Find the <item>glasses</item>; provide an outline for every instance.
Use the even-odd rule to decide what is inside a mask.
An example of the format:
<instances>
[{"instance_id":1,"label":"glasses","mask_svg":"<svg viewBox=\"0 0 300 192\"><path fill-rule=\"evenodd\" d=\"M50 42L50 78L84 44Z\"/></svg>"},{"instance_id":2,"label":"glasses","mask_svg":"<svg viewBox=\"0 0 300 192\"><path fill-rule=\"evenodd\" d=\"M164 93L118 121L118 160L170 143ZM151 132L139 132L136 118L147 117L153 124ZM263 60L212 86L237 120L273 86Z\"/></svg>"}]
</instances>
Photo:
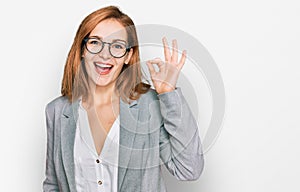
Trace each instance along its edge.
<instances>
[{"instance_id":1,"label":"glasses","mask_svg":"<svg viewBox=\"0 0 300 192\"><path fill-rule=\"evenodd\" d=\"M131 47L127 47L124 41L116 41L111 43L105 42L100 39L93 37L91 38L85 38L84 40L86 49L91 53L93 54L97 54L101 52L106 44L110 45L109 46L109 51L112 57L113 56L115 58L120 58L124 56L129 51Z\"/></svg>"}]
</instances>

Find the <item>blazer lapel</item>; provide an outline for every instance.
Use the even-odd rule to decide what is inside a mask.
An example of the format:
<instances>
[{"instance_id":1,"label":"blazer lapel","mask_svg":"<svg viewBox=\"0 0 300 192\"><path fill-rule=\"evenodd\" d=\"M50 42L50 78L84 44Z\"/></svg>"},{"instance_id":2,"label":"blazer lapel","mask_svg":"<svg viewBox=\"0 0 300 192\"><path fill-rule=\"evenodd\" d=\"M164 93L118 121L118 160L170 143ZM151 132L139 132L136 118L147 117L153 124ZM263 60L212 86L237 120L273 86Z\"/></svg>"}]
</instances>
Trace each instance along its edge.
<instances>
[{"instance_id":1,"label":"blazer lapel","mask_svg":"<svg viewBox=\"0 0 300 192\"><path fill-rule=\"evenodd\" d=\"M121 98L120 101L120 130L119 153L118 184L118 191L120 191L122 185L124 180L124 177L126 173L132 150L133 144L135 138L137 125L138 120L139 110L136 99L130 104L124 103Z\"/></svg>"},{"instance_id":2,"label":"blazer lapel","mask_svg":"<svg viewBox=\"0 0 300 192\"><path fill-rule=\"evenodd\" d=\"M75 179L74 162L74 158L73 154L76 129L76 124L78 117L78 113L79 99L71 104L67 105L63 111L63 114L61 118L61 141L62 159L67 179L69 185L70 191L76 191Z\"/></svg>"},{"instance_id":3,"label":"blazer lapel","mask_svg":"<svg viewBox=\"0 0 300 192\"><path fill-rule=\"evenodd\" d=\"M128 166L136 133L137 124L138 120L139 110L136 99L130 104L124 103L120 97L120 121L119 150L118 185L118 191L121 189ZM79 99L71 104L67 105L64 109L61 119L61 138L62 160L65 170L70 190L71 191L76 191L75 177L74 154L74 146L76 130L76 124L78 116Z\"/></svg>"}]
</instances>

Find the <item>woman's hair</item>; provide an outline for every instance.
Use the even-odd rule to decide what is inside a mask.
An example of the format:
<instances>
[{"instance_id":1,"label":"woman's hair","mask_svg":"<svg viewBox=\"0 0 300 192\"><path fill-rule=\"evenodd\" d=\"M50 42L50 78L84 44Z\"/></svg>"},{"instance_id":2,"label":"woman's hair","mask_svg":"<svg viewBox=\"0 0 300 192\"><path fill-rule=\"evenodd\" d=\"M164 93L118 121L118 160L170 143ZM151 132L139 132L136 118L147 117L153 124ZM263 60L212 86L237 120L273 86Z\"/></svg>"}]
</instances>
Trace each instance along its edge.
<instances>
[{"instance_id":1,"label":"woman's hair","mask_svg":"<svg viewBox=\"0 0 300 192\"><path fill-rule=\"evenodd\" d=\"M149 84L142 83L142 78L143 76L141 67L136 29L131 18L122 12L115 6L108 6L95 11L87 16L82 22L79 27L68 55L65 66L61 90L61 94L67 97L70 102L74 101L81 96L86 99L90 91L88 76L82 56L84 48L84 38L88 37L92 30L102 21L109 19L113 19L117 21L126 28L127 35L129 45L133 51L131 58L127 65L124 64L120 74L116 82L116 88L120 94L121 98L125 101L134 100L138 99L141 94L145 93L149 90L150 86Z\"/></svg>"}]
</instances>

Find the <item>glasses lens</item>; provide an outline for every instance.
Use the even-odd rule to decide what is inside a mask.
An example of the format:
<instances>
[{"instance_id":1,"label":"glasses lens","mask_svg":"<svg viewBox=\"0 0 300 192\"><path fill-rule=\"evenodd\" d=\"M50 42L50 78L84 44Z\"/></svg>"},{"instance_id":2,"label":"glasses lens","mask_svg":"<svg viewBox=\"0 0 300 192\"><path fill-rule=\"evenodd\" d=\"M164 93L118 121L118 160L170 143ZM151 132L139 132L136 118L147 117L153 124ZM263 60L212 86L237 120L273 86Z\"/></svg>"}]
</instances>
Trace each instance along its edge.
<instances>
[{"instance_id":1,"label":"glasses lens","mask_svg":"<svg viewBox=\"0 0 300 192\"><path fill-rule=\"evenodd\" d=\"M99 53L102 49L103 45L102 41L99 40L94 38L90 38L92 39L88 39L88 41L86 43L86 47L88 50L89 51L92 53Z\"/></svg>"},{"instance_id":2,"label":"glasses lens","mask_svg":"<svg viewBox=\"0 0 300 192\"><path fill-rule=\"evenodd\" d=\"M113 57L121 57L125 55L126 51L126 45L123 43L119 42L115 42L113 43L112 43L110 47L110 51Z\"/></svg>"}]
</instances>

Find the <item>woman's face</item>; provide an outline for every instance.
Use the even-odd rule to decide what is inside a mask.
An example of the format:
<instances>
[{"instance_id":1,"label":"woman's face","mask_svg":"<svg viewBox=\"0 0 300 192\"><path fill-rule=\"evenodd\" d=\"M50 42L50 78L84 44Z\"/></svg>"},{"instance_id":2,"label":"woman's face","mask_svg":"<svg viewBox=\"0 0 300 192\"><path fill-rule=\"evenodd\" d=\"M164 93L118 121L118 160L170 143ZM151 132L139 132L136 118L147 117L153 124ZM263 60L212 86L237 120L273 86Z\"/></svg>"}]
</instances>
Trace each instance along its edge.
<instances>
[{"instance_id":1,"label":"woman's face","mask_svg":"<svg viewBox=\"0 0 300 192\"><path fill-rule=\"evenodd\" d=\"M116 58L111 55L112 52L115 55L122 50L122 46L124 45L128 46L127 35L125 28L117 21L112 19L108 19L101 22L92 30L89 36L89 41L85 44L90 48L89 50L97 49L102 42L100 41L105 42L102 50L98 53L93 53L89 52L85 46L83 54L85 64L89 77L96 86L107 87L115 84L116 80L119 75L124 64L128 63L132 54L132 49L128 52L121 58ZM116 43L110 46L108 43ZM109 46L111 47L111 51L109 51Z\"/></svg>"}]
</instances>

